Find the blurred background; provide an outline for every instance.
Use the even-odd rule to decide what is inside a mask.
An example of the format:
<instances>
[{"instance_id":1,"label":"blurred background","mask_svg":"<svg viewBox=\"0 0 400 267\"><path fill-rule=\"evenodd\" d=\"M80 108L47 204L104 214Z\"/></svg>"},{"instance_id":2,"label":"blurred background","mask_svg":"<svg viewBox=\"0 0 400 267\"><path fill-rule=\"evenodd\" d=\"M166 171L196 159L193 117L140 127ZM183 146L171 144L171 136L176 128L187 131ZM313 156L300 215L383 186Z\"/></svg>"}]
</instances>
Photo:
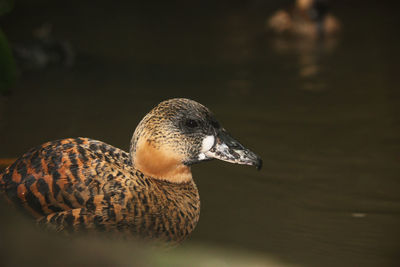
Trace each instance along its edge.
<instances>
[{"instance_id":1,"label":"blurred background","mask_svg":"<svg viewBox=\"0 0 400 267\"><path fill-rule=\"evenodd\" d=\"M1 170L32 147L50 140L82 136L100 140L128 151L130 138L138 122L154 106L163 100L176 97L190 98L210 107L227 131L263 158L265 167L259 172L252 168L218 161L206 162L193 167L193 173L201 195L202 207L200 221L191 238L180 247L163 255L159 252L141 252L135 244L81 240L77 242L42 235L6 206L2 208L0 219L0 266L42 265L49 262L58 266L252 266L400 266L400 112L399 61L399 5L397 1L376 1L370 0L330 1L329 8L302 11L290 1L105 1L0 0L0 19L0 158ZM335 17L335 33L309 30L322 21L318 15ZM286 29L280 31L271 20L278 15Z\"/></svg>"}]
</instances>

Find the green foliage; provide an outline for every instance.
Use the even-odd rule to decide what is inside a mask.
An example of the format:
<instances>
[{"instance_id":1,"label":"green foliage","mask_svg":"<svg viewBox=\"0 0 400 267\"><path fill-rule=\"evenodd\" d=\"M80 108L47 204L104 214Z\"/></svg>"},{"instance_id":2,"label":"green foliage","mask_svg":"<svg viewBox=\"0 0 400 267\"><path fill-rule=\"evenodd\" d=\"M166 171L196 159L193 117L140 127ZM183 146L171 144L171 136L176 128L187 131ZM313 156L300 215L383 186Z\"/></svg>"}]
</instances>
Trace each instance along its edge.
<instances>
[{"instance_id":1,"label":"green foliage","mask_svg":"<svg viewBox=\"0 0 400 267\"><path fill-rule=\"evenodd\" d=\"M0 94L5 94L10 91L11 87L15 84L17 76L17 72L15 63L6 37L0 28ZM10 11L13 7L14 1L12 0L0 0L0 16Z\"/></svg>"},{"instance_id":2,"label":"green foliage","mask_svg":"<svg viewBox=\"0 0 400 267\"><path fill-rule=\"evenodd\" d=\"M3 94L7 93L15 83L16 81L17 75L16 66L9 46L6 38L2 31L0 29L0 93Z\"/></svg>"},{"instance_id":3,"label":"green foliage","mask_svg":"<svg viewBox=\"0 0 400 267\"><path fill-rule=\"evenodd\" d=\"M4 14L9 12L13 9L14 5L14 0L0 0L0 16L4 15Z\"/></svg>"}]
</instances>

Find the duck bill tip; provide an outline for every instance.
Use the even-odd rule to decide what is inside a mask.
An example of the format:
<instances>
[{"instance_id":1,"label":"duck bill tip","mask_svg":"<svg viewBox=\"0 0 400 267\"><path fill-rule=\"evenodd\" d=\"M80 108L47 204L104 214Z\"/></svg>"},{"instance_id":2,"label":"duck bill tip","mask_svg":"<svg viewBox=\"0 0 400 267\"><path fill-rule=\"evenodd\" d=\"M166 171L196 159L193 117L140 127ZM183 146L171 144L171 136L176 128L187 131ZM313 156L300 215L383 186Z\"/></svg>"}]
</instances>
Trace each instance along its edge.
<instances>
[{"instance_id":1,"label":"duck bill tip","mask_svg":"<svg viewBox=\"0 0 400 267\"><path fill-rule=\"evenodd\" d=\"M255 166L257 170L258 171L260 171L261 170L263 166L263 162L261 158L259 156L255 162L254 162L253 166Z\"/></svg>"}]
</instances>

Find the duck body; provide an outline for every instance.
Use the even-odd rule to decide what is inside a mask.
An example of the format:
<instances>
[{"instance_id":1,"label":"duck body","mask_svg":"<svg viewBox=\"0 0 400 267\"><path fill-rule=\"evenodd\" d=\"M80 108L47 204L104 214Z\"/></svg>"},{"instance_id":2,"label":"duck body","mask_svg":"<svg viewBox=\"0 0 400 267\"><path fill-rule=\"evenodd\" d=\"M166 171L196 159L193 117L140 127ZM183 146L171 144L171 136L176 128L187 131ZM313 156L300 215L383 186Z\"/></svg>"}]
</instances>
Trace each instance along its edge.
<instances>
[{"instance_id":1,"label":"duck body","mask_svg":"<svg viewBox=\"0 0 400 267\"><path fill-rule=\"evenodd\" d=\"M185 110L198 107L208 114L207 110L192 100L176 99L163 102L144 118L133 135L130 154L103 142L86 138L72 138L48 142L27 152L0 174L0 193L11 203L33 217L39 225L52 230L70 233L77 232L106 232L124 236L130 236L162 241L181 242L193 231L199 219L200 209L200 200L197 188L190 172L190 165L213 157L232 162L260 166L261 159L231 139L219 138L220 134L211 126L205 123L200 127L200 119L206 115L194 112L196 119ZM216 123L212 117L204 119ZM214 138L207 134L214 132ZM184 107L182 111L180 105Z\"/></svg>"},{"instance_id":2,"label":"duck body","mask_svg":"<svg viewBox=\"0 0 400 267\"><path fill-rule=\"evenodd\" d=\"M199 218L200 208L199 194L196 186L193 181L178 184L148 177L131 165L128 153L103 142L86 138L76 138L74 139L65 139L46 143L29 151L6 170L1 179L2 184L6 198L15 205L28 211L40 224L57 230L70 232L99 230L114 231L139 237L154 238L170 241L183 241L194 228ZM175 223L165 224L169 219Z\"/></svg>"}]
</instances>

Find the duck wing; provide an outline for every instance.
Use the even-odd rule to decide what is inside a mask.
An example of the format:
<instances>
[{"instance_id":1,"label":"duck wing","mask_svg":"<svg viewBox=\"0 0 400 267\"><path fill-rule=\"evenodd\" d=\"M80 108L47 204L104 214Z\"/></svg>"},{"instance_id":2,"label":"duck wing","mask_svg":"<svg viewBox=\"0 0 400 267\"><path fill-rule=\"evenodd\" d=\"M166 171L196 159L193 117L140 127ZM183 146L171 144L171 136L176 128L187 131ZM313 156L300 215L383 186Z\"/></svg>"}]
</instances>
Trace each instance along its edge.
<instances>
[{"instance_id":1,"label":"duck wing","mask_svg":"<svg viewBox=\"0 0 400 267\"><path fill-rule=\"evenodd\" d=\"M28 211L37 219L53 213L62 212L75 209L84 208L89 211L93 211L105 204L116 203L120 205L125 205L133 187L139 192L146 186L141 180L127 178L132 178L136 177L135 169L131 165L128 153L102 142L86 138L72 138L49 142L30 150L4 171L0 176L0 189L8 200L17 206Z\"/></svg>"}]
</instances>

